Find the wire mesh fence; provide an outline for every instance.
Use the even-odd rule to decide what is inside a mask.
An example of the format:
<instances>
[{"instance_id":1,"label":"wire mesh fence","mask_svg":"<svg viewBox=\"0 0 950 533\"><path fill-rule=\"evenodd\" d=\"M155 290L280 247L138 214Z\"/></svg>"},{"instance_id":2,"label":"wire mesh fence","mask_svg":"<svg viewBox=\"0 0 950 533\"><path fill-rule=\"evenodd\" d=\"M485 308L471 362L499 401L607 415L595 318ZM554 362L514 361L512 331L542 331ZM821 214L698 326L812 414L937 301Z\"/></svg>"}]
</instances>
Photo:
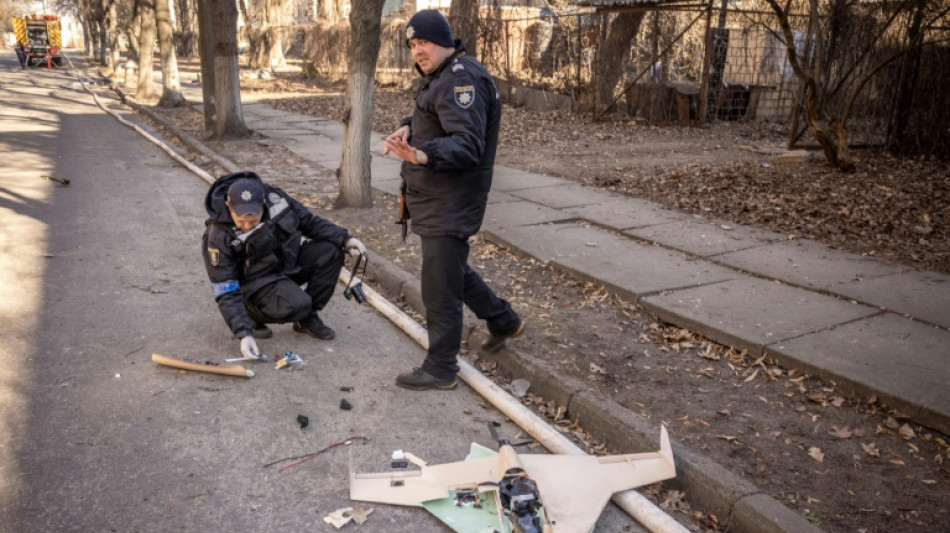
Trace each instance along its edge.
<instances>
[{"instance_id":1,"label":"wire mesh fence","mask_svg":"<svg viewBox=\"0 0 950 533\"><path fill-rule=\"evenodd\" d=\"M775 28L774 13L747 11L713 11L710 18L722 22L722 27L709 28L709 72L707 118L722 120L764 120L782 122L788 121L794 110L799 89L799 81L789 63L785 43ZM802 16L791 16L789 22L795 35L796 49L801 49L807 18Z\"/></svg>"},{"instance_id":2,"label":"wire mesh fence","mask_svg":"<svg viewBox=\"0 0 950 533\"><path fill-rule=\"evenodd\" d=\"M886 145L909 151L948 154L950 113L944 86L950 75L950 23L947 19L949 0L897 4L836 1L817 3L820 9L812 14L806 0L793 5L784 32L774 11L727 8L724 12L707 1L692 4L685 0L659 0L645 4L633 2L625 20L630 39L612 52L610 36L625 11L616 7L603 10L594 7L558 14L548 10L511 6L482 7L478 31L477 56L497 80L517 87L563 95L572 101L574 109L591 110L596 118L611 112L645 121L691 123L720 120L769 121L787 126L791 144L809 144L806 110L839 128L853 145ZM297 29L294 46L315 71L337 79L345 77L348 24L319 25ZM416 76L404 34L407 13L385 19L377 75L383 83L408 83ZM792 48L802 72L814 78L817 89L811 101L787 54Z\"/></svg>"},{"instance_id":3,"label":"wire mesh fence","mask_svg":"<svg viewBox=\"0 0 950 533\"><path fill-rule=\"evenodd\" d=\"M664 9L640 9L631 43L620 56L597 55L614 13L587 12L562 15L540 15L510 10L499 16L494 12L481 20L479 56L493 74L503 79L525 86L569 95L581 106L592 106L596 115L608 110L653 122L712 120L760 120L787 121L793 109L799 83L786 63L784 44L764 26L754 26L749 14L727 13L724 28L709 28L709 19L718 19L718 12L703 3ZM609 88L600 86L612 80L599 74L612 68L621 71ZM707 48L712 48L708 79L704 79L704 64L708 53ZM699 114L703 103L707 103L705 116ZM768 14L759 13L757 17L763 20ZM598 92L605 95L595 102ZM595 62L603 65L598 72Z\"/></svg>"}]
</instances>

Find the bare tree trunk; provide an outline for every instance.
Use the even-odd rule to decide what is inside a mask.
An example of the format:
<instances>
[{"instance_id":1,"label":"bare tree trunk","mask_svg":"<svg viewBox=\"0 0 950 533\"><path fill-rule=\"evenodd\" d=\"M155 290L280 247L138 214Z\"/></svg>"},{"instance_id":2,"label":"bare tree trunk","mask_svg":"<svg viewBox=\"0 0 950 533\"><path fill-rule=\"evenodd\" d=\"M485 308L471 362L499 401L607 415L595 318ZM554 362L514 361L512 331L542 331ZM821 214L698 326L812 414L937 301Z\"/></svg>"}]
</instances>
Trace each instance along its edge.
<instances>
[{"instance_id":1,"label":"bare tree trunk","mask_svg":"<svg viewBox=\"0 0 950 533\"><path fill-rule=\"evenodd\" d=\"M272 69L285 63L282 40L281 23L282 0L264 0L264 20L252 53L252 66L256 68Z\"/></svg>"},{"instance_id":2,"label":"bare tree trunk","mask_svg":"<svg viewBox=\"0 0 950 533\"><path fill-rule=\"evenodd\" d=\"M83 18L81 25L83 32L83 41L84 45L83 54L86 57L91 57L92 44L91 22Z\"/></svg>"},{"instance_id":3,"label":"bare tree trunk","mask_svg":"<svg viewBox=\"0 0 950 533\"><path fill-rule=\"evenodd\" d=\"M164 107L176 107L184 103L178 71L176 54L173 41L173 32L170 9L169 0L156 0L156 18L159 42L162 77L162 95L157 105Z\"/></svg>"},{"instance_id":4,"label":"bare tree trunk","mask_svg":"<svg viewBox=\"0 0 950 533\"><path fill-rule=\"evenodd\" d=\"M138 81L135 98L142 101L152 98L155 94L152 83L154 48L156 33L155 8L154 0L141 0L140 7L141 22Z\"/></svg>"},{"instance_id":5,"label":"bare tree trunk","mask_svg":"<svg viewBox=\"0 0 950 533\"><path fill-rule=\"evenodd\" d=\"M140 46L141 24L141 0L135 0L133 7L133 20L127 32L129 43L129 47L125 67L125 80L124 84L125 88L129 89L134 85L133 81L137 81L138 77Z\"/></svg>"},{"instance_id":6,"label":"bare tree trunk","mask_svg":"<svg viewBox=\"0 0 950 533\"><path fill-rule=\"evenodd\" d=\"M101 65L108 66L108 62L110 57L110 46L108 30L108 23L105 16L108 8L108 0L104 0L100 6L100 12L103 16L98 21L98 41L99 45L96 59Z\"/></svg>"},{"instance_id":7,"label":"bare tree trunk","mask_svg":"<svg viewBox=\"0 0 950 533\"><path fill-rule=\"evenodd\" d=\"M923 23L927 0L916 0L910 26L907 32L907 44L908 56L902 61L898 83L897 103L894 109L888 133L888 143L891 150L899 151L912 113L912 106L917 87L923 49L925 34L923 30Z\"/></svg>"},{"instance_id":8,"label":"bare tree trunk","mask_svg":"<svg viewBox=\"0 0 950 533\"><path fill-rule=\"evenodd\" d=\"M317 20L323 20L329 23L334 24L343 20L343 4L342 0L320 0ZM351 14L354 9L351 5Z\"/></svg>"},{"instance_id":9,"label":"bare tree trunk","mask_svg":"<svg viewBox=\"0 0 950 533\"><path fill-rule=\"evenodd\" d=\"M849 145L844 124L846 115L837 121L831 118L828 129L823 124L820 117L824 114L821 104L821 71L817 61L815 67L809 71L803 66L795 48L793 32L790 25L788 12L781 7L776 0L766 0L777 17L785 41L788 60L796 76L804 86L804 104L806 119L812 134L821 147L826 158L830 164L846 172L854 170L854 164L849 153ZM809 0L813 21L819 18L818 0ZM821 56L821 49L815 51L816 58Z\"/></svg>"},{"instance_id":10,"label":"bare tree trunk","mask_svg":"<svg viewBox=\"0 0 950 533\"><path fill-rule=\"evenodd\" d=\"M198 54L197 34L195 30L195 10L194 0L179 0L176 2L177 10L177 15L176 20L180 37L180 41L176 43L178 46L177 50L185 57L194 57Z\"/></svg>"},{"instance_id":11,"label":"bare tree trunk","mask_svg":"<svg viewBox=\"0 0 950 533\"><path fill-rule=\"evenodd\" d=\"M598 48L597 52L598 56L595 62L597 66L596 87L596 105L608 105L614 101L614 91L623 74L624 59L631 45L637 34L644 15L642 12L622 12L617 14L609 24L606 39L603 46ZM595 113L599 110L595 109Z\"/></svg>"},{"instance_id":12,"label":"bare tree trunk","mask_svg":"<svg viewBox=\"0 0 950 533\"><path fill-rule=\"evenodd\" d=\"M107 30L109 50L109 55L107 64L113 72L113 77L120 66L121 56L117 42L118 34L118 19L116 1L110 1L107 13Z\"/></svg>"},{"instance_id":13,"label":"bare tree trunk","mask_svg":"<svg viewBox=\"0 0 950 533\"><path fill-rule=\"evenodd\" d=\"M90 28L91 42L92 47L90 51L89 59L95 62L100 61L101 51L101 43L102 35L100 29L100 20L96 19L92 19L89 23Z\"/></svg>"},{"instance_id":14,"label":"bare tree trunk","mask_svg":"<svg viewBox=\"0 0 950 533\"><path fill-rule=\"evenodd\" d=\"M344 115L344 142L340 173L340 194L337 199L337 205L352 207L372 207L369 141L373 121L374 103L375 74L380 46L381 24L381 14L384 0L354 0L350 12L351 35L348 53L348 77Z\"/></svg>"},{"instance_id":15,"label":"bare tree trunk","mask_svg":"<svg viewBox=\"0 0 950 533\"><path fill-rule=\"evenodd\" d=\"M79 23L82 29L83 35L83 55L86 57L90 57L92 43L91 26L91 10L87 7L87 2L83 0L78 0L79 18Z\"/></svg>"},{"instance_id":16,"label":"bare tree trunk","mask_svg":"<svg viewBox=\"0 0 950 533\"><path fill-rule=\"evenodd\" d=\"M233 0L209 0L212 18L211 24L214 41L215 105L216 109L215 134L217 138L230 138L245 137L251 134L245 123L240 95L237 37L237 8Z\"/></svg>"},{"instance_id":17,"label":"bare tree trunk","mask_svg":"<svg viewBox=\"0 0 950 533\"><path fill-rule=\"evenodd\" d=\"M176 22L177 26L176 30L184 32L189 32L194 31L194 27L196 22L196 0L174 0L176 9Z\"/></svg>"},{"instance_id":18,"label":"bare tree trunk","mask_svg":"<svg viewBox=\"0 0 950 533\"><path fill-rule=\"evenodd\" d=\"M210 132L214 130L215 118L214 91L214 39L211 20L210 0L197 0L197 8L199 32L199 49L200 57L204 123L205 131Z\"/></svg>"},{"instance_id":19,"label":"bare tree trunk","mask_svg":"<svg viewBox=\"0 0 950 533\"><path fill-rule=\"evenodd\" d=\"M240 17L239 21L243 21L243 25L239 26L236 32L236 39L238 43L249 40L251 32L251 21L248 12L246 0L237 0Z\"/></svg>"},{"instance_id":20,"label":"bare tree trunk","mask_svg":"<svg viewBox=\"0 0 950 533\"><path fill-rule=\"evenodd\" d=\"M479 0L452 0L448 19L454 37L461 40L466 49L466 52L473 57L477 57L479 22L479 8L480 4Z\"/></svg>"},{"instance_id":21,"label":"bare tree trunk","mask_svg":"<svg viewBox=\"0 0 950 533\"><path fill-rule=\"evenodd\" d=\"M238 0L237 5L238 3L239 12L242 20L243 20L245 28L249 28L251 23L248 13L247 9L247 5L245 0Z\"/></svg>"}]
</instances>

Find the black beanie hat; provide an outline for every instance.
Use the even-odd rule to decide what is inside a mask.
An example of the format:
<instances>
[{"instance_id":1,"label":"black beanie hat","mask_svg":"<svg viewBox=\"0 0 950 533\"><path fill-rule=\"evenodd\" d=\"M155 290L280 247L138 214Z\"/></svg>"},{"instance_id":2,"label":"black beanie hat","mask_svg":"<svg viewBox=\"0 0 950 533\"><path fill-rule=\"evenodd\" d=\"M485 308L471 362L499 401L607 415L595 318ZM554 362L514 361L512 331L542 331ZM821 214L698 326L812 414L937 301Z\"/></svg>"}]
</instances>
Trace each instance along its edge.
<instances>
[{"instance_id":1,"label":"black beanie hat","mask_svg":"<svg viewBox=\"0 0 950 533\"><path fill-rule=\"evenodd\" d=\"M406 28L406 43L408 47L410 39L423 39L444 47L455 48L455 43L448 22L440 12L436 10L429 9L419 11L410 18Z\"/></svg>"}]
</instances>

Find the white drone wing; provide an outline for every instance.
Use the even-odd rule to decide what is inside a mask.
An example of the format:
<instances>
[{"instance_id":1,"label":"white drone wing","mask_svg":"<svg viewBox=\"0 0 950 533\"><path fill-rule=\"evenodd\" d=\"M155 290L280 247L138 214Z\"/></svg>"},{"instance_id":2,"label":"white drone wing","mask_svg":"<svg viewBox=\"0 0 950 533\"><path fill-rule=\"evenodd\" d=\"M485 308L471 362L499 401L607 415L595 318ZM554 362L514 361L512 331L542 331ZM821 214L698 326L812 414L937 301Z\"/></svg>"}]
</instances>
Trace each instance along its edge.
<instances>
[{"instance_id":1,"label":"white drone wing","mask_svg":"<svg viewBox=\"0 0 950 533\"><path fill-rule=\"evenodd\" d=\"M422 467L417 471L400 471L372 474L350 474L350 498L359 501L367 501L408 506L421 506L423 502L446 497L450 489L457 486L472 485L487 482L497 482L504 474L497 472L498 459L494 456L477 459Z\"/></svg>"},{"instance_id":2,"label":"white drone wing","mask_svg":"<svg viewBox=\"0 0 950 533\"><path fill-rule=\"evenodd\" d=\"M598 457L583 455L519 455L529 477L536 481L540 498L555 533L587 533L591 531L608 501L614 493L635 488L675 477L675 466L667 432L664 427L661 433L661 448L658 452Z\"/></svg>"},{"instance_id":3,"label":"white drone wing","mask_svg":"<svg viewBox=\"0 0 950 533\"><path fill-rule=\"evenodd\" d=\"M607 502L614 493L675 477L675 468L667 431L663 428L661 434L661 448L658 452L610 456L517 454L511 446L503 446L496 456L430 466L419 462L420 470L370 474L350 473L350 499L408 506L422 506L423 502L444 498L457 487L483 486L484 490L496 490L490 486L497 484L512 465L521 468L535 483L551 529L555 533L588 533L593 527Z\"/></svg>"}]
</instances>

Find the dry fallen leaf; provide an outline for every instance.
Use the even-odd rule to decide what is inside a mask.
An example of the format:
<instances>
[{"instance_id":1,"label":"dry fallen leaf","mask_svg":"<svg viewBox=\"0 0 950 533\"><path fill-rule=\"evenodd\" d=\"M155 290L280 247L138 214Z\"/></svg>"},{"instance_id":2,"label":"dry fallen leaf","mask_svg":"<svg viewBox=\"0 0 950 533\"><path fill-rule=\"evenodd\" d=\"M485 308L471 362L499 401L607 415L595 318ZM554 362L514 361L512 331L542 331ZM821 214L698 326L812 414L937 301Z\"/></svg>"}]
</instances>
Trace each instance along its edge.
<instances>
[{"instance_id":1,"label":"dry fallen leaf","mask_svg":"<svg viewBox=\"0 0 950 533\"><path fill-rule=\"evenodd\" d=\"M812 401L812 402L823 406L827 405L827 397L822 393L815 393L807 396L808 400Z\"/></svg>"},{"instance_id":2,"label":"dry fallen leaf","mask_svg":"<svg viewBox=\"0 0 950 533\"><path fill-rule=\"evenodd\" d=\"M861 447L865 452L868 455L872 457L880 457L880 452L874 443L869 443L867 444L861 443Z\"/></svg>"},{"instance_id":3,"label":"dry fallen leaf","mask_svg":"<svg viewBox=\"0 0 950 533\"><path fill-rule=\"evenodd\" d=\"M825 454L817 447L811 447L808 451L808 455L812 458L818 462L823 462Z\"/></svg>"},{"instance_id":4,"label":"dry fallen leaf","mask_svg":"<svg viewBox=\"0 0 950 533\"><path fill-rule=\"evenodd\" d=\"M832 426L831 429L832 431L829 432L831 435L840 439L849 439L853 434L847 427L838 429L836 426Z\"/></svg>"},{"instance_id":5,"label":"dry fallen leaf","mask_svg":"<svg viewBox=\"0 0 950 533\"><path fill-rule=\"evenodd\" d=\"M906 440L909 440L915 438L916 434L909 424L904 423L899 429L898 432L900 436Z\"/></svg>"}]
</instances>

